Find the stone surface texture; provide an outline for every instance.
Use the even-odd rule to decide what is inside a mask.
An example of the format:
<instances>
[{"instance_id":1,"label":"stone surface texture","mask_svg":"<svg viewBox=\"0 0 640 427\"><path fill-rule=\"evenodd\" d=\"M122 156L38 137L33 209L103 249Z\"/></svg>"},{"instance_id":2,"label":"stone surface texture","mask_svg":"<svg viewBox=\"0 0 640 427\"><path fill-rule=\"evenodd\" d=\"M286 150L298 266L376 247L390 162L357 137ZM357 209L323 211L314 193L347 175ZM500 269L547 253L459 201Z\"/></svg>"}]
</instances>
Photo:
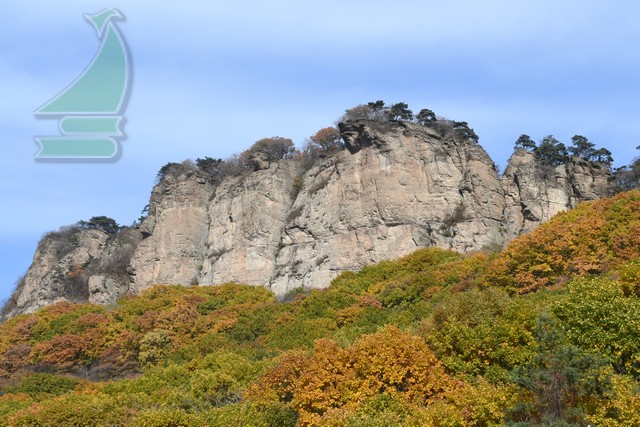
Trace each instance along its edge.
<instances>
[{"instance_id":1,"label":"stone surface texture","mask_svg":"<svg viewBox=\"0 0 640 427\"><path fill-rule=\"evenodd\" d=\"M3 311L4 318L33 311L59 301L85 301L112 305L121 294L135 293L155 284L214 285L230 281L268 287L279 297L296 288L323 288L341 271L357 269L382 260L401 257L421 247L435 246L462 252L499 247L520 234L528 232L557 213L572 208L582 201L607 196L609 172L607 166L572 157L566 164L554 167L543 164L530 152L519 148L512 156L502 177L498 176L494 163L478 143L441 137L435 130L414 124L359 120L339 125L346 149L318 159L310 169L293 160L270 161L258 153L251 158L251 171L216 182L195 168L177 176L168 175L152 189L148 217L125 237L113 237L97 230L80 230L71 241L45 236L37 248L32 266Z\"/></svg>"}]
</instances>

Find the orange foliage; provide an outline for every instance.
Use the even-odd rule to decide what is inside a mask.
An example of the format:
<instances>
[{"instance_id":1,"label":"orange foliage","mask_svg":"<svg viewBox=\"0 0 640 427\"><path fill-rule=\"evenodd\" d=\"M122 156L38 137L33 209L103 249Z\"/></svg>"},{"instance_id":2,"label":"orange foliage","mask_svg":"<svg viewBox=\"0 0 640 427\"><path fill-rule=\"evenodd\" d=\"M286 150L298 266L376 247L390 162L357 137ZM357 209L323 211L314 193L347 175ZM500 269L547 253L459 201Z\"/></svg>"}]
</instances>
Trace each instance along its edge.
<instances>
[{"instance_id":1,"label":"orange foliage","mask_svg":"<svg viewBox=\"0 0 640 427\"><path fill-rule=\"evenodd\" d=\"M529 234L514 239L502 253L491 262L482 281L487 285L500 285L521 293L529 292L538 288L553 285L567 277L601 273L626 261L640 256L640 192L632 191L620 194L608 199L583 203L573 210L559 214Z\"/></svg>"},{"instance_id":2,"label":"orange foliage","mask_svg":"<svg viewBox=\"0 0 640 427\"><path fill-rule=\"evenodd\" d=\"M336 317L337 326L343 326L353 322L361 313L365 307L373 307L378 309L382 309L382 303L373 295L366 294L356 296L356 304L337 310Z\"/></svg>"},{"instance_id":3,"label":"orange foliage","mask_svg":"<svg viewBox=\"0 0 640 427\"><path fill-rule=\"evenodd\" d=\"M80 337L81 336L69 334L55 336L50 340L35 345L32 350L31 358L38 362L58 366L62 368L68 368L87 359L86 351L88 347L88 343Z\"/></svg>"},{"instance_id":4,"label":"orange foliage","mask_svg":"<svg viewBox=\"0 0 640 427\"><path fill-rule=\"evenodd\" d=\"M230 283L216 287L153 286L137 295L130 295L121 299L117 307L109 310L98 305L63 302L46 307L34 314L17 316L0 325L0 378L7 378L22 369L44 364L49 370L68 371L87 364L105 376L110 372L119 375L138 370L141 340L147 333L161 329L170 335L174 350L191 346L196 338L211 332L228 332L233 329L240 313L250 312L256 304L276 304L276 300L272 293L266 289Z\"/></svg>"},{"instance_id":5,"label":"orange foliage","mask_svg":"<svg viewBox=\"0 0 640 427\"><path fill-rule=\"evenodd\" d=\"M382 332L364 336L351 347L345 349L327 338L316 341L312 355L298 351L290 352L281 357L277 365L266 373L248 392L249 399L265 403L272 401L287 403L300 414L299 425L317 425L322 415L336 408L356 407L367 399L382 393L401 397L409 401L423 404L445 391L452 381L445 373L439 361L420 338L403 332L394 326L387 326Z\"/></svg>"}]
</instances>

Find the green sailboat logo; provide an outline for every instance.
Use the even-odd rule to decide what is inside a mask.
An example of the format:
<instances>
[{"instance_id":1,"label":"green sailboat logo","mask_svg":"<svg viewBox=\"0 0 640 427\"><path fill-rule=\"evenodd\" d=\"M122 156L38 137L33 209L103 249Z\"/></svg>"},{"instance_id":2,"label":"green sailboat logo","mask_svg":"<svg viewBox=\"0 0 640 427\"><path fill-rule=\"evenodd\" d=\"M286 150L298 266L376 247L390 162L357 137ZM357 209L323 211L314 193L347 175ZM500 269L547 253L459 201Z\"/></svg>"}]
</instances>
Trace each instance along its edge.
<instances>
[{"instance_id":1,"label":"green sailboat logo","mask_svg":"<svg viewBox=\"0 0 640 427\"><path fill-rule=\"evenodd\" d=\"M59 129L62 135L54 136L36 136L35 140L41 149L35 155L36 159L113 159L119 154L118 140L124 137L122 130L123 114L130 87L130 62L126 43L113 21L125 18L117 9L106 9L98 13L82 15L94 27L101 42L100 48L90 64L78 78L59 94L36 110L34 114L38 118L56 118L60 120Z\"/></svg>"}]
</instances>

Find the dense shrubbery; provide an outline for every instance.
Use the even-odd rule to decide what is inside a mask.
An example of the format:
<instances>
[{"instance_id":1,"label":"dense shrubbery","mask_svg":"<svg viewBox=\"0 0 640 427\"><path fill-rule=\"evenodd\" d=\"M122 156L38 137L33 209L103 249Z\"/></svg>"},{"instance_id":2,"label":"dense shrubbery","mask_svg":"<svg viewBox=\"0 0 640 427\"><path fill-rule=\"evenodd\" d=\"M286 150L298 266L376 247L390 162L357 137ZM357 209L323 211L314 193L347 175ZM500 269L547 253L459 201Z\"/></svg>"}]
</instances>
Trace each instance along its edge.
<instances>
[{"instance_id":1,"label":"dense shrubbery","mask_svg":"<svg viewBox=\"0 0 640 427\"><path fill-rule=\"evenodd\" d=\"M159 286L122 298L116 307L61 303L32 314L18 316L0 325L0 393L0 424L12 426L53 425L170 425L325 426L484 425L634 425L640 422L640 397L636 385L640 375L640 192L628 192L603 201L587 203L558 216L529 235L515 240L502 253L462 255L439 249L423 249L401 259L388 261L338 276L329 289L297 292L280 302L265 288L230 284L214 287Z\"/></svg>"},{"instance_id":2,"label":"dense shrubbery","mask_svg":"<svg viewBox=\"0 0 640 427\"><path fill-rule=\"evenodd\" d=\"M543 224L532 233L518 237L494 260L490 264L483 280L486 284L504 287L511 291L525 293L539 288L565 282L571 277L601 274L627 261L637 258L640 251L640 192L634 191L620 194L608 199L583 203L573 210L558 214L553 220Z\"/></svg>"}]
</instances>

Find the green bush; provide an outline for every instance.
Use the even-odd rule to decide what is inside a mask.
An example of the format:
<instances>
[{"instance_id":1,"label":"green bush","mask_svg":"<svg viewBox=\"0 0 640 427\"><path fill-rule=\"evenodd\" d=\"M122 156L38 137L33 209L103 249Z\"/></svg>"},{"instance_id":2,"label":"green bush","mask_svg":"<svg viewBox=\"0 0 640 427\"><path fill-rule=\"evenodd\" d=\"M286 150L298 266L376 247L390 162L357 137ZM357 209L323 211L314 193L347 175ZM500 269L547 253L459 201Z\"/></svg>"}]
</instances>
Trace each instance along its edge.
<instances>
[{"instance_id":1,"label":"green bush","mask_svg":"<svg viewBox=\"0 0 640 427\"><path fill-rule=\"evenodd\" d=\"M17 394L21 393L26 394L32 397L40 397L43 395L58 396L69 392L75 389L80 382L77 378L45 373L34 373L21 378L17 385L8 387L4 390L7 393Z\"/></svg>"},{"instance_id":2,"label":"green bush","mask_svg":"<svg viewBox=\"0 0 640 427\"><path fill-rule=\"evenodd\" d=\"M560 321L560 326L570 341L582 348L605 355L611 362L618 373L630 373L636 377L640 376L640 298L634 294L625 295L625 286L619 282L600 277L578 279L568 284L566 292L555 301L552 307L553 312Z\"/></svg>"}]
</instances>

